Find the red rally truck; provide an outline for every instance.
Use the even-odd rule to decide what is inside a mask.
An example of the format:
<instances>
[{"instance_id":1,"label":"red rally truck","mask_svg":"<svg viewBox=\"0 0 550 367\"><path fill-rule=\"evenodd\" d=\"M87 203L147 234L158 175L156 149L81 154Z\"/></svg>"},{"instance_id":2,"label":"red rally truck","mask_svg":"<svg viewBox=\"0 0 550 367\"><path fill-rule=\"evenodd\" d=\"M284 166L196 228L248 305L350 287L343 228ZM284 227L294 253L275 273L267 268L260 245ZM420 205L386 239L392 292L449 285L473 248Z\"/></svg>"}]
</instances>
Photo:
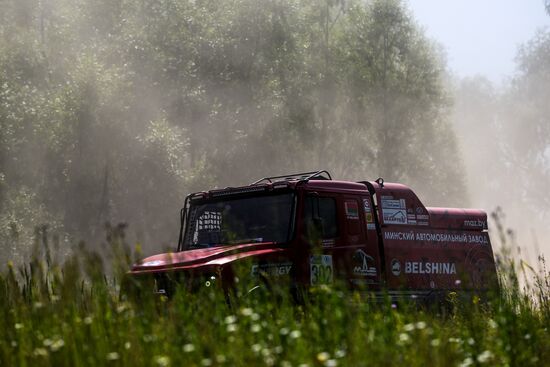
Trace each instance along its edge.
<instances>
[{"instance_id":1,"label":"red rally truck","mask_svg":"<svg viewBox=\"0 0 550 367\"><path fill-rule=\"evenodd\" d=\"M380 296L389 294L392 299L442 300L450 291L482 295L496 287L496 269L487 228L487 215L483 210L426 207L409 187L395 183L386 183L382 180L354 182L333 180L327 170L290 175L264 178L246 186L212 190L189 194L181 211L181 227L177 251L150 256L133 265L129 278L137 284L148 278L157 293L170 294L176 284L186 283L187 289L218 282L225 291L243 295L274 284L286 284L293 290L338 283Z\"/></svg>"}]
</instances>

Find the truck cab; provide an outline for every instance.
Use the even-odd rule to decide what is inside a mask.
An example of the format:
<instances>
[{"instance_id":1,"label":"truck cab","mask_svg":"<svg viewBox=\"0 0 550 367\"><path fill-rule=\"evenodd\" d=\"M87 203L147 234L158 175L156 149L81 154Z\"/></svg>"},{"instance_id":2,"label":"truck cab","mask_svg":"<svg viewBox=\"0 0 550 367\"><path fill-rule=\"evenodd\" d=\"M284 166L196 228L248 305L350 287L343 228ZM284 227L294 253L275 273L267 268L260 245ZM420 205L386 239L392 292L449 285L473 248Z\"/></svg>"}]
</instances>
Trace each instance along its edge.
<instances>
[{"instance_id":1,"label":"truck cab","mask_svg":"<svg viewBox=\"0 0 550 367\"><path fill-rule=\"evenodd\" d=\"M402 184L386 183L382 180L355 182L333 180L327 170L264 178L249 185L194 193L187 197L182 211L179 241L176 251L147 257L133 266L130 275L137 279L147 277L154 279L157 293L169 293L174 288L169 285L183 282L201 284L206 279L216 279L227 292L242 286L249 287L236 292L246 293L260 287L283 283L292 289L336 284L369 292L376 296L389 293L393 298L411 298L428 299L451 291L482 292L492 287L496 272L487 227L487 214L479 209L426 208L411 189Z\"/></svg>"}]
</instances>

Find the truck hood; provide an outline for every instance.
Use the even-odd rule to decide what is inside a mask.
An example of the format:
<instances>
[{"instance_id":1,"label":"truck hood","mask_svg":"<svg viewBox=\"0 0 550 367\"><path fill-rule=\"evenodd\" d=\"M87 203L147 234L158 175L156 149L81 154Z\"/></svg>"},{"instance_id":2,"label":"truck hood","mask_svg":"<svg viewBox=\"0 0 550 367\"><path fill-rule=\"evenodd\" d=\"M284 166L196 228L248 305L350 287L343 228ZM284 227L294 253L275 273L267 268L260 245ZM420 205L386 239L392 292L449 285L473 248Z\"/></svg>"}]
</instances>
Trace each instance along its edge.
<instances>
[{"instance_id":1,"label":"truck hood","mask_svg":"<svg viewBox=\"0 0 550 367\"><path fill-rule=\"evenodd\" d=\"M245 257L261 255L283 251L284 248L273 242L265 242L261 243L253 243L233 245L226 245L214 247L158 254L143 259L132 266L131 274L152 273L189 269L211 266L222 265Z\"/></svg>"}]
</instances>

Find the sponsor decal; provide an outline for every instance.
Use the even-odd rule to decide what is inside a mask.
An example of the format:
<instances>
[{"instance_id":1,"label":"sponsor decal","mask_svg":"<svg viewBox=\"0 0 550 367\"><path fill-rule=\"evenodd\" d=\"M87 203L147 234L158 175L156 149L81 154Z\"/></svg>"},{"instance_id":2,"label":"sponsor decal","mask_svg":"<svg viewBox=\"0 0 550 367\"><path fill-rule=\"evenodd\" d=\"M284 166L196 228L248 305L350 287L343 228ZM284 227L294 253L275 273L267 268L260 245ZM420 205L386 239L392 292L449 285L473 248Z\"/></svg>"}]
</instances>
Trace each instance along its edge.
<instances>
[{"instance_id":1,"label":"sponsor decal","mask_svg":"<svg viewBox=\"0 0 550 367\"><path fill-rule=\"evenodd\" d=\"M456 274L456 267L454 263L432 262L405 262L405 273L408 274Z\"/></svg>"},{"instance_id":2,"label":"sponsor decal","mask_svg":"<svg viewBox=\"0 0 550 367\"><path fill-rule=\"evenodd\" d=\"M382 199L382 208L385 209L405 209L406 207L405 203L406 205L405 199Z\"/></svg>"},{"instance_id":3,"label":"sponsor decal","mask_svg":"<svg viewBox=\"0 0 550 367\"><path fill-rule=\"evenodd\" d=\"M406 203L405 199L384 199L384 196L382 199L382 207L383 217L384 223L391 224L407 224L407 218Z\"/></svg>"},{"instance_id":4,"label":"sponsor decal","mask_svg":"<svg viewBox=\"0 0 550 367\"><path fill-rule=\"evenodd\" d=\"M395 276L399 276L401 273L401 263L396 259L392 259L391 264L391 270L393 275Z\"/></svg>"},{"instance_id":5,"label":"sponsor decal","mask_svg":"<svg viewBox=\"0 0 550 367\"><path fill-rule=\"evenodd\" d=\"M332 255L310 255L310 279L311 285L315 285L330 284L333 282L333 270Z\"/></svg>"},{"instance_id":6,"label":"sponsor decal","mask_svg":"<svg viewBox=\"0 0 550 367\"><path fill-rule=\"evenodd\" d=\"M365 213L370 213L371 211L371 209L369 199L363 199L364 209Z\"/></svg>"},{"instance_id":7,"label":"sponsor decal","mask_svg":"<svg viewBox=\"0 0 550 367\"><path fill-rule=\"evenodd\" d=\"M402 209L383 209L383 218L385 223L390 224L407 224L407 221L406 210Z\"/></svg>"},{"instance_id":8,"label":"sponsor decal","mask_svg":"<svg viewBox=\"0 0 550 367\"><path fill-rule=\"evenodd\" d=\"M429 220L429 215L425 214L417 214L416 218L419 220Z\"/></svg>"},{"instance_id":9,"label":"sponsor decal","mask_svg":"<svg viewBox=\"0 0 550 367\"><path fill-rule=\"evenodd\" d=\"M470 243L487 244L489 243L488 238L489 237L485 234L486 235L468 235L468 240Z\"/></svg>"},{"instance_id":10,"label":"sponsor decal","mask_svg":"<svg viewBox=\"0 0 550 367\"><path fill-rule=\"evenodd\" d=\"M335 240L333 239L323 239L322 241L322 245L323 247L327 247L334 246L335 242Z\"/></svg>"},{"instance_id":11,"label":"sponsor decal","mask_svg":"<svg viewBox=\"0 0 550 367\"><path fill-rule=\"evenodd\" d=\"M413 214L407 214L407 220L408 224L412 225L416 225L417 221L416 220L416 216Z\"/></svg>"},{"instance_id":12,"label":"sponsor decal","mask_svg":"<svg viewBox=\"0 0 550 367\"><path fill-rule=\"evenodd\" d=\"M400 240L413 241L414 239L414 235L415 233L411 231L412 232L384 232L384 239L387 240Z\"/></svg>"},{"instance_id":13,"label":"sponsor decal","mask_svg":"<svg viewBox=\"0 0 550 367\"><path fill-rule=\"evenodd\" d=\"M367 223L367 230L370 230L375 229L373 214L371 210L369 199L363 199L364 209L365 215L365 219Z\"/></svg>"},{"instance_id":14,"label":"sponsor decal","mask_svg":"<svg viewBox=\"0 0 550 367\"><path fill-rule=\"evenodd\" d=\"M424 221L418 221L417 224L423 226L428 226L429 224L428 222Z\"/></svg>"},{"instance_id":15,"label":"sponsor decal","mask_svg":"<svg viewBox=\"0 0 550 367\"><path fill-rule=\"evenodd\" d=\"M356 251L353 255L353 260L354 264L353 273L354 275L365 276L377 276L377 272L376 270L374 258L367 254L361 249Z\"/></svg>"},{"instance_id":16,"label":"sponsor decal","mask_svg":"<svg viewBox=\"0 0 550 367\"><path fill-rule=\"evenodd\" d=\"M283 276L289 274L292 266L292 262L285 262L283 263L270 263L256 264L252 265L251 271L251 275L254 276L262 275L267 276Z\"/></svg>"},{"instance_id":17,"label":"sponsor decal","mask_svg":"<svg viewBox=\"0 0 550 367\"><path fill-rule=\"evenodd\" d=\"M346 215L348 219L355 219L353 220L359 219L359 212L358 205L356 201L346 201L345 204L345 209Z\"/></svg>"},{"instance_id":18,"label":"sponsor decal","mask_svg":"<svg viewBox=\"0 0 550 367\"><path fill-rule=\"evenodd\" d=\"M489 244L488 235L485 233L473 235L474 234L456 233L443 233L421 232L417 232L411 231L407 232L395 231L384 232L384 239L387 240L410 241L442 243L454 242L457 243Z\"/></svg>"},{"instance_id":19,"label":"sponsor decal","mask_svg":"<svg viewBox=\"0 0 550 367\"><path fill-rule=\"evenodd\" d=\"M487 227L487 225L485 221L481 220L464 220L464 226L466 227L485 228Z\"/></svg>"},{"instance_id":20,"label":"sponsor decal","mask_svg":"<svg viewBox=\"0 0 550 367\"><path fill-rule=\"evenodd\" d=\"M424 213L424 209L421 207L417 207L415 210L417 214L422 214Z\"/></svg>"}]
</instances>

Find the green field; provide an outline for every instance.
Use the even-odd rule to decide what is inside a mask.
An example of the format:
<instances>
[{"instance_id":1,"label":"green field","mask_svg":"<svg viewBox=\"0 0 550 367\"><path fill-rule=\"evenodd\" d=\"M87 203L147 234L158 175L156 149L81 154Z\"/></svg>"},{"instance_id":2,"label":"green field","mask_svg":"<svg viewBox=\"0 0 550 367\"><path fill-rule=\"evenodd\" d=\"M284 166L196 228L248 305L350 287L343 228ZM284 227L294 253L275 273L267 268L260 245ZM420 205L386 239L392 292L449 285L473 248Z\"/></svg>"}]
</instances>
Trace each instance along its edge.
<instances>
[{"instance_id":1,"label":"green field","mask_svg":"<svg viewBox=\"0 0 550 367\"><path fill-rule=\"evenodd\" d=\"M136 302L120 296L119 280L130 260L121 250L106 270L98 256L82 247L61 264L55 263L48 251L21 267L10 265L1 273L0 322L0 363L4 366L87 366L110 365L143 366L257 366L370 366L374 365L451 366L499 365L506 366L547 366L550 359L550 336L548 330L550 323L550 280L545 269L539 273L526 266L504 258L500 263L502 294L483 304L476 299L465 302L451 299L450 310L444 313L428 312L409 305L375 304L365 301L365 296L334 288L314 290L313 299L300 306L293 305L289 297L260 296L240 299L235 307L229 307L215 285L205 286L195 295L181 290L171 299L155 296L147 292ZM532 279L529 286L520 286L519 275Z\"/></svg>"},{"instance_id":2,"label":"green field","mask_svg":"<svg viewBox=\"0 0 550 367\"><path fill-rule=\"evenodd\" d=\"M353 181L380 178L407 185L428 206L492 208L500 203L510 213L509 222L531 238L548 238L550 219L550 26L522 40L488 25L478 38L466 32L483 7L466 5L472 14L456 32L470 44L487 39L517 45L516 69L499 83L482 76L460 75L448 61L445 44L432 37L408 0L0 0L0 366L360 366L550 366L550 276L543 257L528 266L515 252L498 251L501 292L484 302L449 293L448 308L427 311L410 304L370 303L368 293L354 293L342 286L315 289L301 305L294 305L284 285L270 293L232 298L229 306L217 284L204 285L197 291L179 290L171 299L155 296L149 286L137 300L121 292L122 279L141 252L123 239L142 244L144 253L156 252L175 243L181 210L189 193L248 184L262 177L326 168L334 178ZM510 25L502 16L509 3L486 6L507 30L521 24L522 14ZM508 239L499 221L505 210L497 208L490 225L494 242ZM538 0L540 11L550 14L550 0ZM447 8L439 20L459 17ZM520 243L523 249L536 251L538 243ZM524 242L515 236L509 243ZM481 55L469 58L476 64Z\"/></svg>"}]
</instances>

